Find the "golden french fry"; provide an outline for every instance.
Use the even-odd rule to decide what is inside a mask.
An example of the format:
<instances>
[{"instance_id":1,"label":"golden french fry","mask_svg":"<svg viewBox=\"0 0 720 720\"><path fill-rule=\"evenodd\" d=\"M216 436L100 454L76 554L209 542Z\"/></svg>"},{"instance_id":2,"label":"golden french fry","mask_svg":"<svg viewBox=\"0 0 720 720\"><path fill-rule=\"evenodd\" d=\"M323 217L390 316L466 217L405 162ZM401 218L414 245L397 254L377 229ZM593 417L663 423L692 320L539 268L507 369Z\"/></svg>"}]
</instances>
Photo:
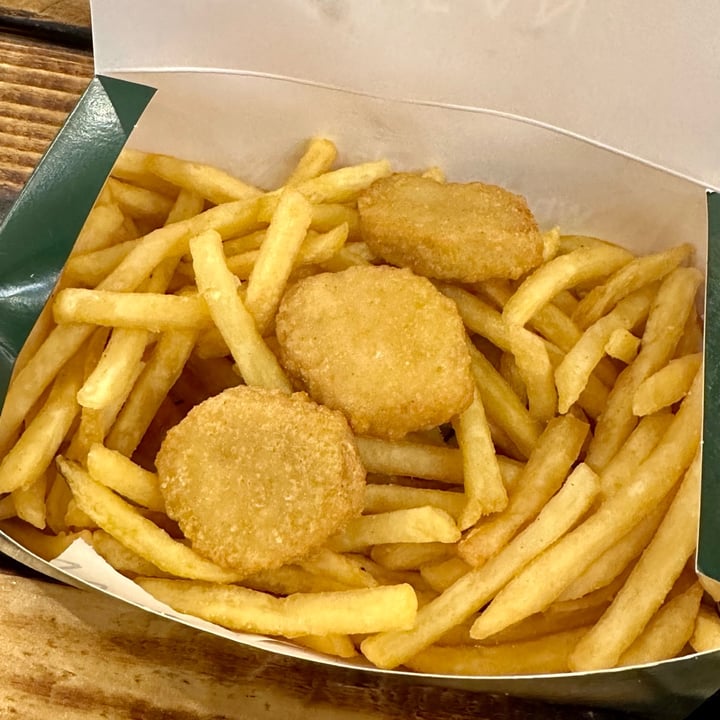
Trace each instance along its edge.
<instances>
[{"instance_id":1,"label":"golden french fry","mask_svg":"<svg viewBox=\"0 0 720 720\"><path fill-rule=\"evenodd\" d=\"M378 583L372 575L362 568L361 563L354 558L333 551L327 548L319 548L308 557L298 562L298 565L309 572L332 579L349 588L375 587Z\"/></svg>"},{"instance_id":2,"label":"golden french fry","mask_svg":"<svg viewBox=\"0 0 720 720\"><path fill-rule=\"evenodd\" d=\"M306 635L293 638L294 642L305 647L324 654L345 659L355 657L359 655L350 637L346 634L339 634L333 633L325 635Z\"/></svg>"},{"instance_id":3,"label":"golden french fry","mask_svg":"<svg viewBox=\"0 0 720 720\"><path fill-rule=\"evenodd\" d=\"M45 472L31 484L23 488L16 489L12 494L15 513L18 518L41 530L45 529L46 523L46 508L45 499L47 488L47 472Z\"/></svg>"},{"instance_id":4,"label":"golden french fry","mask_svg":"<svg viewBox=\"0 0 720 720\"><path fill-rule=\"evenodd\" d=\"M109 433L106 442L107 447L130 456L137 447L170 389L177 380L194 346L197 335L194 331L176 331L163 333L155 347L152 354L142 370Z\"/></svg>"},{"instance_id":5,"label":"golden french fry","mask_svg":"<svg viewBox=\"0 0 720 720\"><path fill-rule=\"evenodd\" d=\"M386 512L395 510L426 506L436 507L443 510L456 519L460 516L466 503L464 494L459 492L410 487L393 484L367 484L365 490L364 513L369 514Z\"/></svg>"},{"instance_id":6,"label":"golden french fry","mask_svg":"<svg viewBox=\"0 0 720 720\"><path fill-rule=\"evenodd\" d=\"M302 635L349 634L375 632L391 628L411 627L416 613L417 601L413 589L408 585L385 586L337 592L297 594L279 598L242 587L178 580L139 578L135 581L153 596L180 612L191 614L236 630L289 637Z\"/></svg>"},{"instance_id":7,"label":"golden french fry","mask_svg":"<svg viewBox=\"0 0 720 720\"><path fill-rule=\"evenodd\" d=\"M693 247L687 243L663 252L636 258L617 271L604 284L594 287L580 302L573 315L573 320L582 328L587 328L604 315L623 298L645 286L661 279L692 255Z\"/></svg>"},{"instance_id":8,"label":"golden french fry","mask_svg":"<svg viewBox=\"0 0 720 720\"><path fill-rule=\"evenodd\" d=\"M698 613L692 635L689 642L695 652L703 652L720 648L720 618L715 610L705 606L701 606Z\"/></svg>"},{"instance_id":9,"label":"golden french fry","mask_svg":"<svg viewBox=\"0 0 720 720\"><path fill-rule=\"evenodd\" d=\"M611 357L617 359L626 364L630 364L636 357L639 350L640 339L627 330L620 328L611 332L604 349L607 354Z\"/></svg>"},{"instance_id":10,"label":"golden french fry","mask_svg":"<svg viewBox=\"0 0 720 720\"><path fill-rule=\"evenodd\" d=\"M645 460L661 439L673 420L673 416L669 413L662 413L643 418L605 468L601 475L601 481L604 496L608 497L614 494L622 487L633 480L637 467Z\"/></svg>"},{"instance_id":11,"label":"golden french fry","mask_svg":"<svg viewBox=\"0 0 720 720\"><path fill-rule=\"evenodd\" d=\"M454 553L453 546L445 543L431 542L429 543L394 543L375 545L370 554L372 559L380 565L390 570L416 570L426 563L449 559Z\"/></svg>"},{"instance_id":12,"label":"golden french fry","mask_svg":"<svg viewBox=\"0 0 720 720\"><path fill-rule=\"evenodd\" d=\"M568 531L589 508L599 490L597 478L587 466L581 464L558 493L548 502L534 521L494 557L482 566L467 573L435 599L419 610L415 624L411 630L380 634L362 641L361 652L380 668L392 668L405 662L441 637L445 632L477 611L524 566Z\"/></svg>"},{"instance_id":13,"label":"golden french fry","mask_svg":"<svg viewBox=\"0 0 720 720\"><path fill-rule=\"evenodd\" d=\"M96 205L89 213L73 247L72 255L78 255L103 249L113 245L124 222L124 216L117 204Z\"/></svg>"},{"instance_id":14,"label":"golden french fry","mask_svg":"<svg viewBox=\"0 0 720 720\"><path fill-rule=\"evenodd\" d=\"M512 495L505 510L477 525L459 544L458 553L465 561L474 566L480 565L494 555L520 530L538 514L545 503L553 496L567 476L580 451L588 431L588 425L571 416L563 416L552 420L540 437L518 481L518 487Z\"/></svg>"},{"instance_id":15,"label":"golden french fry","mask_svg":"<svg viewBox=\"0 0 720 720\"><path fill-rule=\"evenodd\" d=\"M364 242L353 242L343 246L329 259L321 263L322 267L327 271L334 272L338 272L353 266L359 266L371 264L375 258L367 246Z\"/></svg>"},{"instance_id":16,"label":"golden french fry","mask_svg":"<svg viewBox=\"0 0 720 720\"><path fill-rule=\"evenodd\" d=\"M653 284L639 290L620 301L613 311L600 319L587 330L573 348L567 353L555 372L555 379L558 389L560 413L565 413L577 399L584 388L591 373L605 352L605 347L612 333L619 329L629 330L636 326L647 315L656 290Z\"/></svg>"},{"instance_id":17,"label":"golden french fry","mask_svg":"<svg viewBox=\"0 0 720 720\"><path fill-rule=\"evenodd\" d=\"M70 256L65 266L64 275L69 281L77 285L93 288L103 281L138 244L138 240L133 239L108 247L77 255Z\"/></svg>"},{"instance_id":18,"label":"golden french fry","mask_svg":"<svg viewBox=\"0 0 720 720\"><path fill-rule=\"evenodd\" d=\"M633 399L633 413L638 416L650 415L679 401L683 398L689 389L692 382L702 363L702 353L697 353L670 360L667 365L645 379L636 389Z\"/></svg>"},{"instance_id":19,"label":"golden french fry","mask_svg":"<svg viewBox=\"0 0 720 720\"><path fill-rule=\"evenodd\" d=\"M474 646L442 647L438 646L427 648L405 662L408 667L418 672L453 675L535 675L568 672L568 658L574 646L588 628L581 628L557 633L540 638L493 646Z\"/></svg>"},{"instance_id":20,"label":"golden french fry","mask_svg":"<svg viewBox=\"0 0 720 720\"><path fill-rule=\"evenodd\" d=\"M285 183L285 187L291 187L316 177L329 171L337 156L337 148L333 142L325 138L312 138L307 145L305 151Z\"/></svg>"},{"instance_id":21,"label":"golden french fry","mask_svg":"<svg viewBox=\"0 0 720 720\"><path fill-rule=\"evenodd\" d=\"M699 445L702 404L701 378L698 374L696 382L659 444L636 471L634 480L602 503L598 509L584 522L535 559L499 593L473 626L472 634L477 640L487 637L547 607L598 557L636 524L637 518L658 504L668 493L691 462Z\"/></svg>"},{"instance_id":22,"label":"golden french fry","mask_svg":"<svg viewBox=\"0 0 720 720\"><path fill-rule=\"evenodd\" d=\"M0 454L6 453L13 438L31 409L55 378L57 374L90 336L95 328L90 325L68 325L54 328L32 358L14 377L8 389L0 417Z\"/></svg>"},{"instance_id":23,"label":"golden french fry","mask_svg":"<svg viewBox=\"0 0 720 720\"><path fill-rule=\"evenodd\" d=\"M480 393L488 419L505 431L511 440L524 457L529 457L540 435L541 430L540 423L533 419L507 383L480 351L470 344L471 370Z\"/></svg>"},{"instance_id":24,"label":"golden french fry","mask_svg":"<svg viewBox=\"0 0 720 720\"><path fill-rule=\"evenodd\" d=\"M100 410L110 405L120 397L126 397L136 378L138 365L141 361L149 338L148 332L142 329L115 328L100 360L77 394L78 403L83 407Z\"/></svg>"},{"instance_id":25,"label":"golden french fry","mask_svg":"<svg viewBox=\"0 0 720 720\"><path fill-rule=\"evenodd\" d=\"M321 233L325 233L341 225L348 225L348 240L355 241L359 241L361 236L358 211L350 205L334 203L325 203L313 205L312 217L310 228L315 231ZM369 249L365 246L367 252L369 253Z\"/></svg>"},{"instance_id":26,"label":"golden french fry","mask_svg":"<svg viewBox=\"0 0 720 720\"><path fill-rule=\"evenodd\" d=\"M460 531L451 516L438 508L426 506L388 512L351 519L342 531L329 539L326 546L338 552L352 552L372 545L402 542L415 542L419 543L434 542L454 543L460 539Z\"/></svg>"},{"instance_id":27,"label":"golden french fry","mask_svg":"<svg viewBox=\"0 0 720 720\"><path fill-rule=\"evenodd\" d=\"M614 666L622 655L639 636L650 619L658 609L696 547L701 465L700 455L698 454L681 485L655 535L608 610L572 653L571 666L578 671Z\"/></svg>"},{"instance_id":28,"label":"golden french fry","mask_svg":"<svg viewBox=\"0 0 720 720\"><path fill-rule=\"evenodd\" d=\"M703 329L702 322L698 314L697 309L690 311L684 330L676 347L674 355L675 358L701 351L703 348Z\"/></svg>"},{"instance_id":29,"label":"golden french fry","mask_svg":"<svg viewBox=\"0 0 720 720\"><path fill-rule=\"evenodd\" d=\"M96 443L90 448L87 458L87 470L92 479L139 505L149 509L164 512L165 506L157 475L146 470L137 465L125 455Z\"/></svg>"},{"instance_id":30,"label":"golden french fry","mask_svg":"<svg viewBox=\"0 0 720 720\"><path fill-rule=\"evenodd\" d=\"M110 190L114 199L122 211L135 219L142 219L160 223L165 221L173 203L173 199L154 191L143 188L111 178L107 182L107 186Z\"/></svg>"},{"instance_id":31,"label":"golden french fry","mask_svg":"<svg viewBox=\"0 0 720 720\"><path fill-rule=\"evenodd\" d=\"M420 569L420 573L422 577L432 589L442 593L473 568L459 557L452 557L447 559L423 565Z\"/></svg>"},{"instance_id":32,"label":"golden french fry","mask_svg":"<svg viewBox=\"0 0 720 720\"><path fill-rule=\"evenodd\" d=\"M508 498L499 467L481 399L477 388L471 405L452 422L462 454L463 463L464 494L467 501L458 521L458 526L462 531L474 525L481 516L503 510L507 506Z\"/></svg>"},{"instance_id":33,"label":"golden french fry","mask_svg":"<svg viewBox=\"0 0 720 720\"><path fill-rule=\"evenodd\" d=\"M470 330L481 335L498 347L513 354L517 363L518 371L526 386L531 416L541 421L546 421L555 414L557 400L550 361L541 339L523 328L512 328L503 321L502 315L478 298L457 286L441 285L440 291L455 302L465 325Z\"/></svg>"},{"instance_id":34,"label":"golden french fry","mask_svg":"<svg viewBox=\"0 0 720 720\"><path fill-rule=\"evenodd\" d=\"M289 595L297 593L332 592L352 589L352 587L338 581L337 579L316 574L297 564L288 564L275 569L260 571L242 579L242 585L251 589L276 595Z\"/></svg>"},{"instance_id":35,"label":"golden french fry","mask_svg":"<svg viewBox=\"0 0 720 720\"><path fill-rule=\"evenodd\" d=\"M79 409L75 398L82 379L82 366L78 360L74 359L59 373L47 400L17 441L0 463L0 494L28 487L38 480L48 468L70 429Z\"/></svg>"},{"instance_id":36,"label":"golden french fry","mask_svg":"<svg viewBox=\"0 0 720 720\"><path fill-rule=\"evenodd\" d=\"M61 554L77 539L89 540L89 533L85 531L73 533L60 533L56 535L49 535L18 519L14 518L0 522L0 529L30 552L45 560L52 560Z\"/></svg>"},{"instance_id":37,"label":"golden french fry","mask_svg":"<svg viewBox=\"0 0 720 720\"><path fill-rule=\"evenodd\" d=\"M463 484L463 468L461 451L455 449L406 441L390 441L366 437L357 437L357 444L362 462L368 472L386 475L403 475L435 480L455 484Z\"/></svg>"},{"instance_id":38,"label":"golden french fry","mask_svg":"<svg viewBox=\"0 0 720 720\"><path fill-rule=\"evenodd\" d=\"M60 534L68 529L65 520L68 504L72 497L72 494L66 482L60 473L55 471L52 477L49 490L46 497L46 523L48 528L56 534Z\"/></svg>"},{"instance_id":39,"label":"golden french fry","mask_svg":"<svg viewBox=\"0 0 720 720\"><path fill-rule=\"evenodd\" d=\"M391 172L390 163L386 160L381 160L338 169L301 182L293 187L303 195L312 203L342 203L355 199L360 192L370 186L375 180L388 176Z\"/></svg>"},{"instance_id":40,"label":"golden french fry","mask_svg":"<svg viewBox=\"0 0 720 720\"><path fill-rule=\"evenodd\" d=\"M625 572L642 553L652 538L665 515L672 499L672 492L655 508L641 519L633 528L603 553L589 566L586 571L568 586L558 598L558 602L582 598L601 588L605 587Z\"/></svg>"},{"instance_id":41,"label":"golden french fry","mask_svg":"<svg viewBox=\"0 0 720 720\"><path fill-rule=\"evenodd\" d=\"M194 238L191 242L191 251L200 294L206 299L214 321L228 345L244 379L248 384L290 392L290 384L276 358L264 343L252 317L240 298L236 289L234 277L227 268L219 235L214 232L208 232Z\"/></svg>"},{"instance_id":42,"label":"golden french fry","mask_svg":"<svg viewBox=\"0 0 720 720\"><path fill-rule=\"evenodd\" d=\"M217 168L209 165L182 160L171 156L153 154L146 157L145 164L146 170L172 184L193 192L209 200L217 205L234 201L250 200L261 195L260 190Z\"/></svg>"},{"instance_id":43,"label":"golden french fry","mask_svg":"<svg viewBox=\"0 0 720 720\"><path fill-rule=\"evenodd\" d=\"M683 593L667 601L650 620L642 632L620 657L617 666L640 665L673 658L681 652L692 636L703 593L702 587L696 582Z\"/></svg>"},{"instance_id":44,"label":"golden french fry","mask_svg":"<svg viewBox=\"0 0 720 720\"><path fill-rule=\"evenodd\" d=\"M305 238L312 217L312 208L303 195L295 191L288 189L282 193L265 238L259 250L258 256L248 280L245 304L248 310L254 318L260 334L264 334L273 319L293 267L295 259Z\"/></svg>"},{"instance_id":45,"label":"golden french fry","mask_svg":"<svg viewBox=\"0 0 720 720\"><path fill-rule=\"evenodd\" d=\"M609 275L632 260L632 254L621 248L603 243L593 247L581 248L559 256L538 268L526 279L506 304L503 311L503 317L508 326L524 326L535 314L541 308L549 303L555 295L562 291L588 281Z\"/></svg>"},{"instance_id":46,"label":"golden french fry","mask_svg":"<svg viewBox=\"0 0 720 720\"><path fill-rule=\"evenodd\" d=\"M124 147L114 164L111 174L115 178L173 197L178 194L177 186L152 174L148 168L148 162L152 155L141 151Z\"/></svg>"},{"instance_id":47,"label":"golden french fry","mask_svg":"<svg viewBox=\"0 0 720 720\"><path fill-rule=\"evenodd\" d=\"M91 534L91 543L96 552L117 571L130 577L142 576L159 577L171 577L171 575L161 570L154 565L126 547L111 535L102 530L94 530Z\"/></svg>"},{"instance_id":48,"label":"golden french fry","mask_svg":"<svg viewBox=\"0 0 720 720\"><path fill-rule=\"evenodd\" d=\"M695 297L703 275L694 268L677 268L663 280L649 314L642 340L641 350L634 362L621 373L608 399L606 408L596 425L594 434L587 453L587 462L597 471L603 470L636 425L637 419L632 412L632 401L635 390L643 380L661 368L670 359L683 331L688 315L694 309Z\"/></svg>"},{"instance_id":49,"label":"golden french fry","mask_svg":"<svg viewBox=\"0 0 720 720\"><path fill-rule=\"evenodd\" d=\"M220 567L200 556L187 546L173 539L163 530L145 517L135 508L123 500L109 489L96 482L78 465L58 456L58 467L69 485L79 508L104 530L130 550L162 570L179 577L188 577L216 582L235 582L239 580L237 573Z\"/></svg>"},{"instance_id":50,"label":"golden french fry","mask_svg":"<svg viewBox=\"0 0 720 720\"><path fill-rule=\"evenodd\" d=\"M116 292L75 288L67 288L56 295L53 307L56 323L88 323L107 326L142 329L158 332L169 330L179 330L198 329L209 326L210 320L210 313L203 297L196 295L169 295L157 293L146 293Z\"/></svg>"}]
</instances>

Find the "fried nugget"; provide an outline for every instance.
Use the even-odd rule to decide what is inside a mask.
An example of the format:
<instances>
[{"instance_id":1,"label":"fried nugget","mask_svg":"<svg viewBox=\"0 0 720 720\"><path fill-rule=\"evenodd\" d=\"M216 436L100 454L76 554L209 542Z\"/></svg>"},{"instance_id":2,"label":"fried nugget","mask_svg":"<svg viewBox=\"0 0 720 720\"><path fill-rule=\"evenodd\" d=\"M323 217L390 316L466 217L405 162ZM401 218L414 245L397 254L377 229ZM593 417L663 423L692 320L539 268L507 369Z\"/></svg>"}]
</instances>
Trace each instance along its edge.
<instances>
[{"instance_id":1,"label":"fried nugget","mask_svg":"<svg viewBox=\"0 0 720 720\"><path fill-rule=\"evenodd\" d=\"M306 278L290 288L283 299L276 320L276 329L282 363L315 400L345 413L355 432L389 438L399 438L409 432L441 424L465 409L472 400L473 384L463 325L455 305L442 295L431 283L408 270L384 266L364 266Z\"/></svg>"},{"instance_id":2,"label":"fried nugget","mask_svg":"<svg viewBox=\"0 0 720 720\"><path fill-rule=\"evenodd\" d=\"M518 278L543 261L543 241L534 218L524 199L500 187L476 182L466 184L442 183L432 179L410 174L395 174L375 182L358 199L362 235L370 249L389 263L410 268L418 274L437 279L474 282L492 278Z\"/></svg>"},{"instance_id":3,"label":"fried nugget","mask_svg":"<svg viewBox=\"0 0 720 720\"><path fill-rule=\"evenodd\" d=\"M193 549L222 566L247 574L277 567L300 558L324 541L362 511L365 475L350 427L341 413L317 405L301 392L290 396L277 391L241 386L226 390L194 407L180 423L169 431L155 460L168 515L176 520Z\"/></svg>"}]
</instances>

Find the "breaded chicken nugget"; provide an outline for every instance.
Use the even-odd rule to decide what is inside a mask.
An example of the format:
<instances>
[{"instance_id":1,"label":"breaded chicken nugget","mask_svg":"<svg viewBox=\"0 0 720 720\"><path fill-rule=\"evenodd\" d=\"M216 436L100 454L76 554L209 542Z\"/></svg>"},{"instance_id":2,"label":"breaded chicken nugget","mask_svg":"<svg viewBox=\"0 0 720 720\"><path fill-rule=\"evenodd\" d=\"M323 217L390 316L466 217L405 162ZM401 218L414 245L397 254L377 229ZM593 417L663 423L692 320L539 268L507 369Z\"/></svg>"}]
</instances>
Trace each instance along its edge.
<instances>
[{"instance_id":1,"label":"breaded chicken nugget","mask_svg":"<svg viewBox=\"0 0 720 720\"><path fill-rule=\"evenodd\" d=\"M362 234L371 250L390 263L410 268L420 275L439 279L473 282L491 278L518 278L543 261L543 241L533 216L524 199L500 187L476 182L466 184L442 183L432 179L410 174L395 174L377 181L360 196L358 203Z\"/></svg>"},{"instance_id":2,"label":"breaded chicken nugget","mask_svg":"<svg viewBox=\"0 0 720 720\"><path fill-rule=\"evenodd\" d=\"M169 431L155 460L168 515L176 521L196 551L220 565L248 574L277 567L302 557L344 526L348 520L362 511L365 475L349 425L341 413L316 405L303 392L289 396L281 392L243 386L228 389L194 407L180 423Z\"/></svg>"},{"instance_id":3,"label":"breaded chicken nugget","mask_svg":"<svg viewBox=\"0 0 720 720\"><path fill-rule=\"evenodd\" d=\"M300 281L286 293L275 321L282 363L304 386L315 400L346 413L355 432L389 438L398 438L411 431L438 425L465 409L472 400L473 384L463 325L455 306L428 281L407 270L384 266L351 267L341 272L320 274Z\"/></svg>"}]
</instances>

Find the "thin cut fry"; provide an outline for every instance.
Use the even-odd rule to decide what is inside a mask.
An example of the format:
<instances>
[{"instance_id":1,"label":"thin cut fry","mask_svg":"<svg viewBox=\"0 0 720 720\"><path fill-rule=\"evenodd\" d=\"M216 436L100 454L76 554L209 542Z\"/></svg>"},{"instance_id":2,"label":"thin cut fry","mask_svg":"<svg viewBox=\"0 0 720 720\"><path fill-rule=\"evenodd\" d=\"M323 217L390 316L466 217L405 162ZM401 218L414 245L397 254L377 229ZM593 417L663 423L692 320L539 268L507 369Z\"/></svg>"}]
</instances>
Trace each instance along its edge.
<instances>
[{"instance_id":1,"label":"thin cut fry","mask_svg":"<svg viewBox=\"0 0 720 720\"><path fill-rule=\"evenodd\" d=\"M432 506L443 510L456 519L460 516L466 503L464 494L459 492L410 487L393 484L367 484L365 490L364 513L369 514L386 512L395 510L426 506Z\"/></svg>"},{"instance_id":2,"label":"thin cut fry","mask_svg":"<svg viewBox=\"0 0 720 720\"><path fill-rule=\"evenodd\" d=\"M308 201L299 193L292 190L285 190L281 196L247 284L245 304L248 310L254 318L260 334L265 333L275 315L296 257L305 238L312 216L312 209Z\"/></svg>"},{"instance_id":3,"label":"thin cut fry","mask_svg":"<svg viewBox=\"0 0 720 720\"><path fill-rule=\"evenodd\" d=\"M638 416L650 415L679 401L685 396L702 362L702 352L670 360L668 364L644 380L636 389L633 399L633 413Z\"/></svg>"},{"instance_id":4,"label":"thin cut fry","mask_svg":"<svg viewBox=\"0 0 720 720\"><path fill-rule=\"evenodd\" d=\"M103 249L113 245L124 220L123 214L115 203L105 205L98 205L90 211L73 247L73 255L78 255Z\"/></svg>"},{"instance_id":5,"label":"thin cut fry","mask_svg":"<svg viewBox=\"0 0 720 720\"><path fill-rule=\"evenodd\" d=\"M605 587L627 570L642 553L652 538L665 515L672 499L672 491L657 507L641 519L639 523L602 554L588 567L586 571L567 587L559 597L558 602L582 598L599 589Z\"/></svg>"},{"instance_id":6,"label":"thin cut fry","mask_svg":"<svg viewBox=\"0 0 720 720\"><path fill-rule=\"evenodd\" d=\"M165 506L159 485L157 475L141 468L124 455L99 444L95 444L90 448L87 459L87 467L89 475L97 482L108 487L124 497L143 507L153 510L164 512Z\"/></svg>"},{"instance_id":7,"label":"thin cut fry","mask_svg":"<svg viewBox=\"0 0 720 720\"><path fill-rule=\"evenodd\" d=\"M89 539L89 533L85 531L77 533L61 533L57 535L48 535L16 518L0 521L0 529L26 549L45 560L52 560L63 552L78 538Z\"/></svg>"},{"instance_id":8,"label":"thin cut fry","mask_svg":"<svg viewBox=\"0 0 720 720\"><path fill-rule=\"evenodd\" d=\"M106 446L129 456L135 451L170 389L177 380L194 346L197 335L192 331L176 331L163 333L147 363L142 370L107 437Z\"/></svg>"},{"instance_id":9,"label":"thin cut fry","mask_svg":"<svg viewBox=\"0 0 720 720\"><path fill-rule=\"evenodd\" d=\"M623 329L617 329L611 333L605 345L604 351L611 357L617 359L626 364L630 364L635 358L639 350L640 343L640 339L627 330Z\"/></svg>"},{"instance_id":10,"label":"thin cut fry","mask_svg":"<svg viewBox=\"0 0 720 720\"><path fill-rule=\"evenodd\" d=\"M541 430L540 423L533 419L507 383L480 351L470 344L471 369L481 396L488 419L496 423L509 437L524 457L529 457L540 435Z\"/></svg>"},{"instance_id":11,"label":"thin cut fry","mask_svg":"<svg viewBox=\"0 0 720 720\"><path fill-rule=\"evenodd\" d=\"M689 642L695 652L703 652L720 648L720 618L716 611L705 606L701 606L698 613L692 635Z\"/></svg>"},{"instance_id":12,"label":"thin cut fry","mask_svg":"<svg viewBox=\"0 0 720 720\"><path fill-rule=\"evenodd\" d=\"M681 652L692 636L703 592L702 587L696 582L688 590L666 602L651 619L641 634L621 656L617 666L639 665L673 658Z\"/></svg>"},{"instance_id":13,"label":"thin cut fry","mask_svg":"<svg viewBox=\"0 0 720 720\"><path fill-rule=\"evenodd\" d=\"M198 194L216 204L252 199L260 195L262 191L215 167L199 163L190 162L169 156L161 155L148 155L146 162L146 168L155 175L173 184Z\"/></svg>"},{"instance_id":14,"label":"thin cut fry","mask_svg":"<svg viewBox=\"0 0 720 720\"><path fill-rule=\"evenodd\" d=\"M16 489L12 494L15 511L18 518L41 530L45 528L46 522L46 511L45 498L47 487L47 471L27 487Z\"/></svg>"},{"instance_id":15,"label":"thin cut fry","mask_svg":"<svg viewBox=\"0 0 720 720\"><path fill-rule=\"evenodd\" d=\"M132 185L109 177L106 186L110 189L113 198L117 203L122 211L135 219L144 219L154 222L160 223L165 221L173 203L172 199L154 191Z\"/></svg>"},{"instance_id":16,"label":"thin cut fry","mask_svg":"<svg viewBox=\"0 0 720 720\"><path fill-rule=\"evenodd\" d=\"M594 247L581 248L555 258L534 271L521 285L513 296L506 304L503 311L503 318L509 326L524 326L535 314L541 308L548 303L561 291L585 282L609 275L633 259L632 254L621 248L606 244L602 244Z\"/></svg>"},{"instance_id":17,"label":"thin cut fry","mask_svg":"<svg viewBox=\"0 0 720 720\"><path fill-rule=\"evenodd\" d=\"M621 373L610 395L604 412L598 421L587 454L587 462L597 471L603 470L636 425L637 419L632 412L632 400L635 391L643 380L661 368L670 359L683 331L688 315L694 309L695 297L703 275L694 268L678 268L667 276L660 286L647 321L640 352L634 362Z\"/></svg>"},{"instance_id":18,"label":"thin cut fry","mask_svg":"<svg viewBox=\"0 0 720 720\"><path fill-rule=\"evenodd\" d=\"M373 632L390 628L403 628L412 626L416 613L417 601L413 589L408 585L387 586L328 593L296 594L280 598L241 587L177 580L139 578L135 581L151 594L180 612L192 614L236 630L289 637L301 635L324 635L328 633L353 634Z\"/></svg>"},{"instance_id":19,"label":"thin cut fry","mask_svg":"<svg viewBox=\"0 0 720 720\"><path fill-rule=\"evenodd\" d=\"M234 278L226 266L220 235L214 232L208 232L194 238L191 243L191 251L200 294L206 299L211 315L228 345L244 379L248 384L291 392L290 384L277 360L262 339L250 314L238 295Z\"/></svg>"},{"instance_id":20,"label":"thin cut fry","mask_svg":"<svg viewBox=\"0 0 720 720\"><path fill-rule=\"evenodd\" d=\"M582 328L587 328L605 314L624 297L646 285L661 279L692 255L693 247L687 243L666 251L636 258L620 269L603 284L595 287L580 302L573 315L573 320Z\"/></svg>"},{"instance_id":21,"label":"thin cut fry","mask_svg":"<svg viewBox=\"0 0 720 720\"><path fill-rule=\"evenodd\" d=\"M89 323L106 326L144 329L156 332L171 330L199 329L208 326L210 322L210 315L204 299L198 295L169 295L157 293L120 293L108 291L77 288L68 288L58 293L52 309L57 323Z\"/></svg>"},{"instance_id":22,"label":"thin cut fry","mask_svg":"<svg viewBox=\"0 0 720 720\"><path fill-rule=\"evenodd\" d=\"M66 436L79 410L75 397L80 386L82 369L79 360L73 360L59 375L46 402L12 448L4 457L0 465L0 494L31 486L47 470Z\"/></svg>"},{"instance_id":23,"label":"thin cut fry","mask_svg":"<svg viewBox=\"0 0 720 720\"><path fill-rule=\"evenodd\" d=\"M137 554L128 549L111 535L102 530L93 530L91 538L91 544L98 554L102 557L114 568L121 573L130 577L142 576L159 577L172 577Z\"/></svg>"},{"instance_id":24,"label":"thin cut fry","mask_svg":"<svg viewBox=\"0 0 720 720\"><path fill-rule=\"evenodd\" d=\"M109 489L97 483L78 465L59 457L58 466L71 488L78 506L101 528L117 539L120 543L161 569L179 577L187 577L215 582L235 582L239 579L236 573L220 567L200 556L184 544L174 540L162 529L141 515L139 511L120 498Z\"/></svg>"},{"instance_id":25,"label":"thin cut fry","mask_svg":"<svg viewBox=\"0 0 720 720\"><path fill-rule=\"evenodd\" d=\"M350 520L342 531L328 540L327 547L339 552L352 552L372 545L402 542L416 542L420 543L433 542L454 543L460 539L460 532L452 518L445 512L436 508L428 506L359 517Z\"/></svg>"},{"instance_id":26,"label":"thin cut fry","mask_svg":"<svg viewBox=\"0 0 720 720\"><path fill-rule=\"evenodd\" d=\"M540 638L493 646L472 646L442 647L438 646L427 648L405 662L409 668L418 672L457 675L480 675L484 676L505 675L535 675L568 672L568 658L574 646L588 628L581 628L557 633Z\"/></svg>"},{"instance_id":27,"label":"thin cut fry","mask_svg":"<svg viewBox=\"0 0 720 720\"><path fill-rule=\"evenodd\" d=\"M432 589L439 592L443 592L471 570L471 566L459 557L452 557L445 560L437 561L433 563L427 563L420 568L420 573L422 577Z\"/></svg>"},{"instance_id":28,"label":"thin cut fry","mask_svg":"<svg viewBox=\"0 0 720 720\"><path fill-rule=\"evenodd\" d=\"M481 516L503 510L507 506L508 498L497 460L491 436L478 390L476 388L471 405L452 422L463 457L464 492L466 499L466 504L457 524L461 530L471 527Z\"/></svg>"},{"instance_id":29,"label":"thin cut fry","mask_svg":"<svg viewBox=\"0 0 720 720\"><path fill-rule=\"evenodd\" d=\"M620 302L610 314L600 319L586 331L576 345L567 353L555 372L555 379L558 389L560 413L565 413L577 399L584 388L591 373L605 352L605 347L612 333L619 329L632 329L647 315L655 293L655 286L651 285L637 291Z\"/></svg>"},{"instance_id":30,"label":"thin cut fry","mask_svg":"<svg viewBox=\"0 0 720 720\"><path fill-rule=\"evenodd\" d=\"M459 544L458 553L465 561L474 566L480 565L498 552L520 530L534 518L562 484L579 453L588 431L588 425L570 415L552 419L539 439L535 449L523 470L517 488L510 498L508 505L504 511L477 525Z\"/></svg>"},{"instance_id":31,"label":"thin cut fry","mask_svg":"<svg viewBox=\"0 0 720 720\"><path fill-rule=\"evenodd\" d=\"M445 543L433 542L429 543L395 543L375 545L371 552L371 558L377 563L390 570L416 570L426 563L449 559L453 554L454 550L453 546Z\"/></svg>"},{"instance_id":32,"label":"thin cut fry","mask_svg":"<svg viewBox=\"0 0 720 720\"><path fill-rule=\"evenodd\" d=\"M345 659L355 657L359 655L350 637L346 634L331 633L326 635L306 635L293 638L295 643L324 654Z\"/></svg>"},{"instance_id":33,"label":"thin cut fry","mask_svg":"<svg viewBox=\"0 0 720 720\"><path fill-rule=\"evenodd\" d=\"M329 171L337 156L337 148L333 142L324 138L312 138L309 142L303 155L286 181L285 187L295 186Z\"/></svg>"}]
</instances>

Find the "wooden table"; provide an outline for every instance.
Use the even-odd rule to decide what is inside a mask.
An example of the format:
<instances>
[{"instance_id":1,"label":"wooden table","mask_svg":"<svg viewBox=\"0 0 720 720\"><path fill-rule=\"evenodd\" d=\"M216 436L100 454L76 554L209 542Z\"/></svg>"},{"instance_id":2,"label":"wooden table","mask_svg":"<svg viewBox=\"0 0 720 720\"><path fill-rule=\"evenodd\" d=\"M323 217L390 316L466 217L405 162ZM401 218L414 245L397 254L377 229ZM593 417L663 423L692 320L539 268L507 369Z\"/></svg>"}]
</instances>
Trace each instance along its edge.
<instances>
[{"instance_id":1,"label":"wooden table","mask_svg":"<svg viewBox=\"0 0 720 720\"><path fill-rule=\"evenodd\" d=\"M620 718L621 713L546 705L537 702L401 683L388 678L338 671L253 650L154 617L104 597L52 583L5 558L0 558L0 716L31 720L95 718L192 719L255 718L291 720L295 718L374 720L411 717L418 719L521 719ZM0 215L10 206L93 73L87 0L38 1L34 0L0 0Z\"/></svg>"}]
</instances>

